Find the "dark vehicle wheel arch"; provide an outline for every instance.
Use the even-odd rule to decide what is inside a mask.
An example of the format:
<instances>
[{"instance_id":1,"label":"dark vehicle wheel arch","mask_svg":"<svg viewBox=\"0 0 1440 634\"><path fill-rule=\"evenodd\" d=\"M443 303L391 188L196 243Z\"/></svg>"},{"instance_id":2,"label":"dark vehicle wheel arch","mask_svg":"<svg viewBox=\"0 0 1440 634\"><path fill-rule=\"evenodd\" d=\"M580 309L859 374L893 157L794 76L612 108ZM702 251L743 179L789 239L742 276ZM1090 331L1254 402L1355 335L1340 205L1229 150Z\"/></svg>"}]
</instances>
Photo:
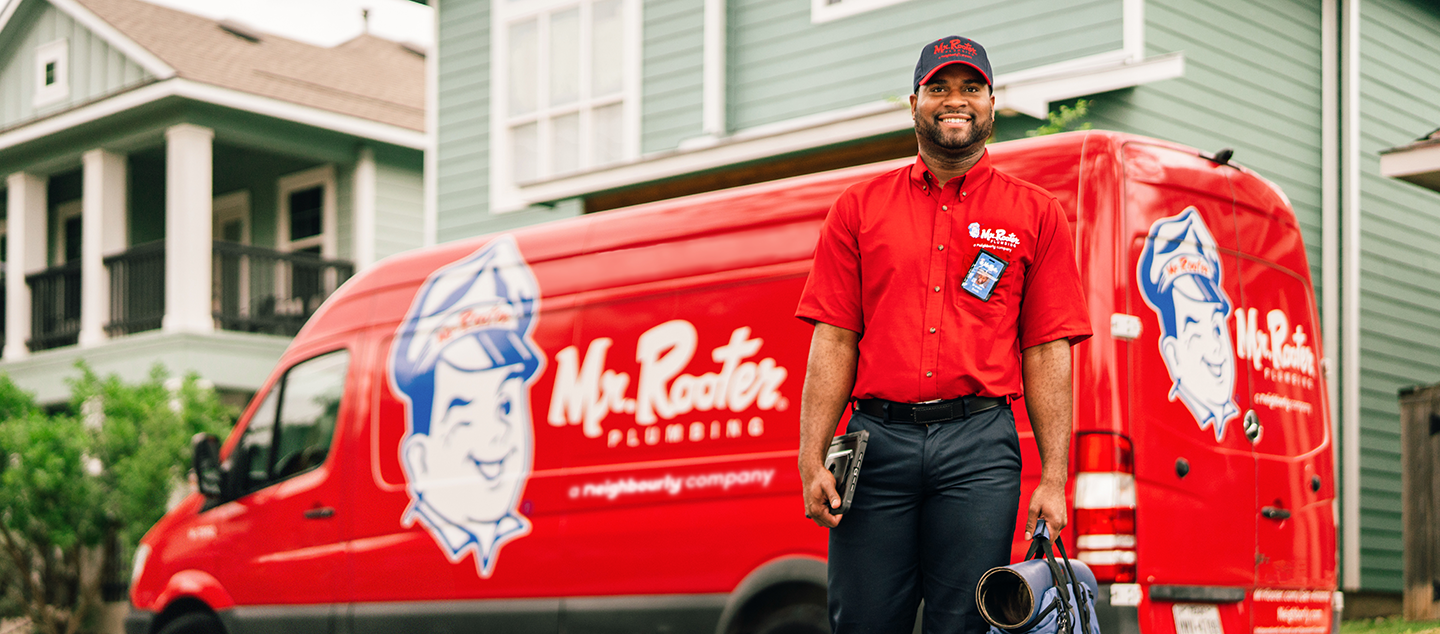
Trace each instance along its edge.
<instances>
[{"instance_id":1,"label":"dark vehicle wheel arch","mask_svg":"<svg viewBox=\"0 0 1440 634\"><path fill-rule=\"evenodd\" d=\"M774 560L763 565L746 576L731 594L717 625L716 634L755 634L763 628L768 629L777 622L797 619L814 621L818 614L827 614L827 565L822 559L792 555ZM825 632L829 632L828 621L823 623Z\"/></svg>"},{"instance_id":2,"label":"dark vehicle wheel arch","mask_svg":"<svg viewBox=\"0 0 1440 634\"><path fill-rule=\"evenodd\" d=\"M170 604L154 621L150 631L154 634L225 634L226 631L220 619L208 605L198 599L192 598L182 598Z\"/></svg>"}]
</instances>

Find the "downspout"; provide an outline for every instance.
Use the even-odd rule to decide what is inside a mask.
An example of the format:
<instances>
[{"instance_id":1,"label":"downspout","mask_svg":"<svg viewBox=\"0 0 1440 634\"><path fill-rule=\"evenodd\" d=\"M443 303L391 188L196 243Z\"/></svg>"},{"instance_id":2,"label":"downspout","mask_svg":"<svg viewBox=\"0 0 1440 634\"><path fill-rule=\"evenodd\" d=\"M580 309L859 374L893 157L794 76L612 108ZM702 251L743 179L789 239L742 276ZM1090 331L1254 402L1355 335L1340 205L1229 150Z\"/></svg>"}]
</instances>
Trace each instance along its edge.
<instances>
[{"instance_id":1,"label":"downspout","mask_svg":"<svg viewBox=\"0 0 1440 634\"><path fill-rule=\"evenodd\" d=\"M1360 122L1360 0L1344 0L1344 74L1342 190L1343 194L1342 299L1342 399L1343 413L1342 462L1343 587L1348 590L1358 590L1361 582L1360 539L1360 299L1361 221Z\"/></svg>"},{"instance_id":2,"label":"downspout","mask_svg":"<svg viewBox=\"0 0 1440 634\"><path fill-rule=\"evenodd\" d=\"M727 135L726 107L727 71L726 66L728 51L727 0L704 0L703 66L703 131L707 137L717 139Z\"/></svg>"},{"instance_id":3,"label":"downspout","mask_svg":"<svg viewBox=\"0 0 1440 634\"><path fill-rule=\"evenodd\" d=\"M1339 151L1339 19L1337 0L1322 0L1321 10L1322 62L1322 162L1321 166L1322 258L1321 268L1323 345L1326 356L1323 367L1328 388L1328 408L1331 418L1332 465L1341 466L1340 454L1342 423L1338 362L1340 335L1340 292ZM1336 524L1340 525L1341 511L1339 506L1342 500L1336 498L1333 513Z\"/></svg>"},{"instance_id":4,"label":"downspout","mask_svg":"<svg viewBox=\"0 0 1440 634\"><path fill-rule=\"evenodd\" d=\"M440 44L439 16L443 0L436 0L432 6L432 43L425 55L425 134L427 142L423 157L423 176L422 246L429 246L437 244L438 230L438 76Z\"/></svg>"}]
</instances>

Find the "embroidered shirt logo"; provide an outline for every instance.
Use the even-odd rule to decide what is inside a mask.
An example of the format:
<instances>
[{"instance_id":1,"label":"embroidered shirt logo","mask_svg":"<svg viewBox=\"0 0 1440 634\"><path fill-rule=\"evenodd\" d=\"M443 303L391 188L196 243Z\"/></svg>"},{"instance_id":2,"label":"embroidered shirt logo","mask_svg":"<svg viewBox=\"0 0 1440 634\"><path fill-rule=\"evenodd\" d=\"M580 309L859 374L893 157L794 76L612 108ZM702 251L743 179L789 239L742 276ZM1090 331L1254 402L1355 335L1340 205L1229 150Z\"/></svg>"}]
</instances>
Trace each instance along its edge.
<instances>
[{"instance_id":1,"label":"embroidered shirt logo","mask_svg":"<svg viewBox=\"0 0 1440 634\"><path fill-rule=\"evenodd\" d=\"M981 248L992 248L1008 252L1019 246L1021 240L1016 233L1008 231L1002 228L983 228L977 223L971 223L969 227L970 236L978 240L973 246Z\"/></svg>"}]
</instances>

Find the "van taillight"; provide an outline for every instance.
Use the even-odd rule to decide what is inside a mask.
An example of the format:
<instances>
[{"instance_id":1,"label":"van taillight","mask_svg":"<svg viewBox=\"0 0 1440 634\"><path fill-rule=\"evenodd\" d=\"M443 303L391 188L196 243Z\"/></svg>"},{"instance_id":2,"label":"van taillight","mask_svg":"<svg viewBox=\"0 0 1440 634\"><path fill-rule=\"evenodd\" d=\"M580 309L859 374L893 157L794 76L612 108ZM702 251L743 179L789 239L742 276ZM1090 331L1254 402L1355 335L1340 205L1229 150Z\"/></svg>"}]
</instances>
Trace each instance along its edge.
<instances>
[{"instance_id":1,"label":"van taillight","mask_svg":"<svg viewBox=\"0 0 1440 634\"><path fill-rule=\"evenodd\" d=\"M1087 564L1101 583L1133 583L1136 578L1135 484L1132 445L1128 438L1112 432L1085 432L1078 435L1076 445L1075 522L1077 558Z\"/></svg>"}]
</instances>

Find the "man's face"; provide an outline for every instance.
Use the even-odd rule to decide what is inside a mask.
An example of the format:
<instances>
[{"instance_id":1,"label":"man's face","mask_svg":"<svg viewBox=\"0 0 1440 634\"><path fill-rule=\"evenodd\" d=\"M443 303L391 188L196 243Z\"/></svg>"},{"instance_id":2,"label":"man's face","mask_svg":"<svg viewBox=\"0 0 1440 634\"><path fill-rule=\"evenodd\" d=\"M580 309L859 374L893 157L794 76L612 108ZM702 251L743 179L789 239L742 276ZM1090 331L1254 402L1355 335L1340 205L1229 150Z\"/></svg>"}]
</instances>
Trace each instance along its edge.
<instances>
[{"instance_id":1,"label":"man's face","mask_svg":"<svg viewBox=\"0 0 1440 634\"><path fill-rule=\"evenodd\" d=\"M512 510L529 470L532 450L530 413L523 379L513 374L522 367L517 365L478 371L460 371L442 360L436 366L430 435L411 435L403 452L412 477L411 485L441 515L455 524L496 521Z\"/></svg>"},{"instance_id":2,"label":"man's face","mask_svg":"<svg viewBox=\"0 0 1440 634\"><path fill-rule=\"evenodd\" d=\"M966 64L955 63L941 68L911 97L912 115L915 122L919 143L932 153L952 154L984 144L992 134L994 121L994 97L983 76L979 71Z\"/></svg>"},{"instance_id":3,"label":"man's face","mask_svg":"<svg viewBox=\"0 0 1440 634\"><path fill-rule=\"evenodd\" d=\"M1232 400L1235 381L1235 364L1227 320L1228 314L1221 303L1193 299L1177 288L1173 293L1177 326L1175 337L1164 340L1162 347L1165 360L1173 378L1186 393L1217 410Z\"/></svg>"}]
</instances>

